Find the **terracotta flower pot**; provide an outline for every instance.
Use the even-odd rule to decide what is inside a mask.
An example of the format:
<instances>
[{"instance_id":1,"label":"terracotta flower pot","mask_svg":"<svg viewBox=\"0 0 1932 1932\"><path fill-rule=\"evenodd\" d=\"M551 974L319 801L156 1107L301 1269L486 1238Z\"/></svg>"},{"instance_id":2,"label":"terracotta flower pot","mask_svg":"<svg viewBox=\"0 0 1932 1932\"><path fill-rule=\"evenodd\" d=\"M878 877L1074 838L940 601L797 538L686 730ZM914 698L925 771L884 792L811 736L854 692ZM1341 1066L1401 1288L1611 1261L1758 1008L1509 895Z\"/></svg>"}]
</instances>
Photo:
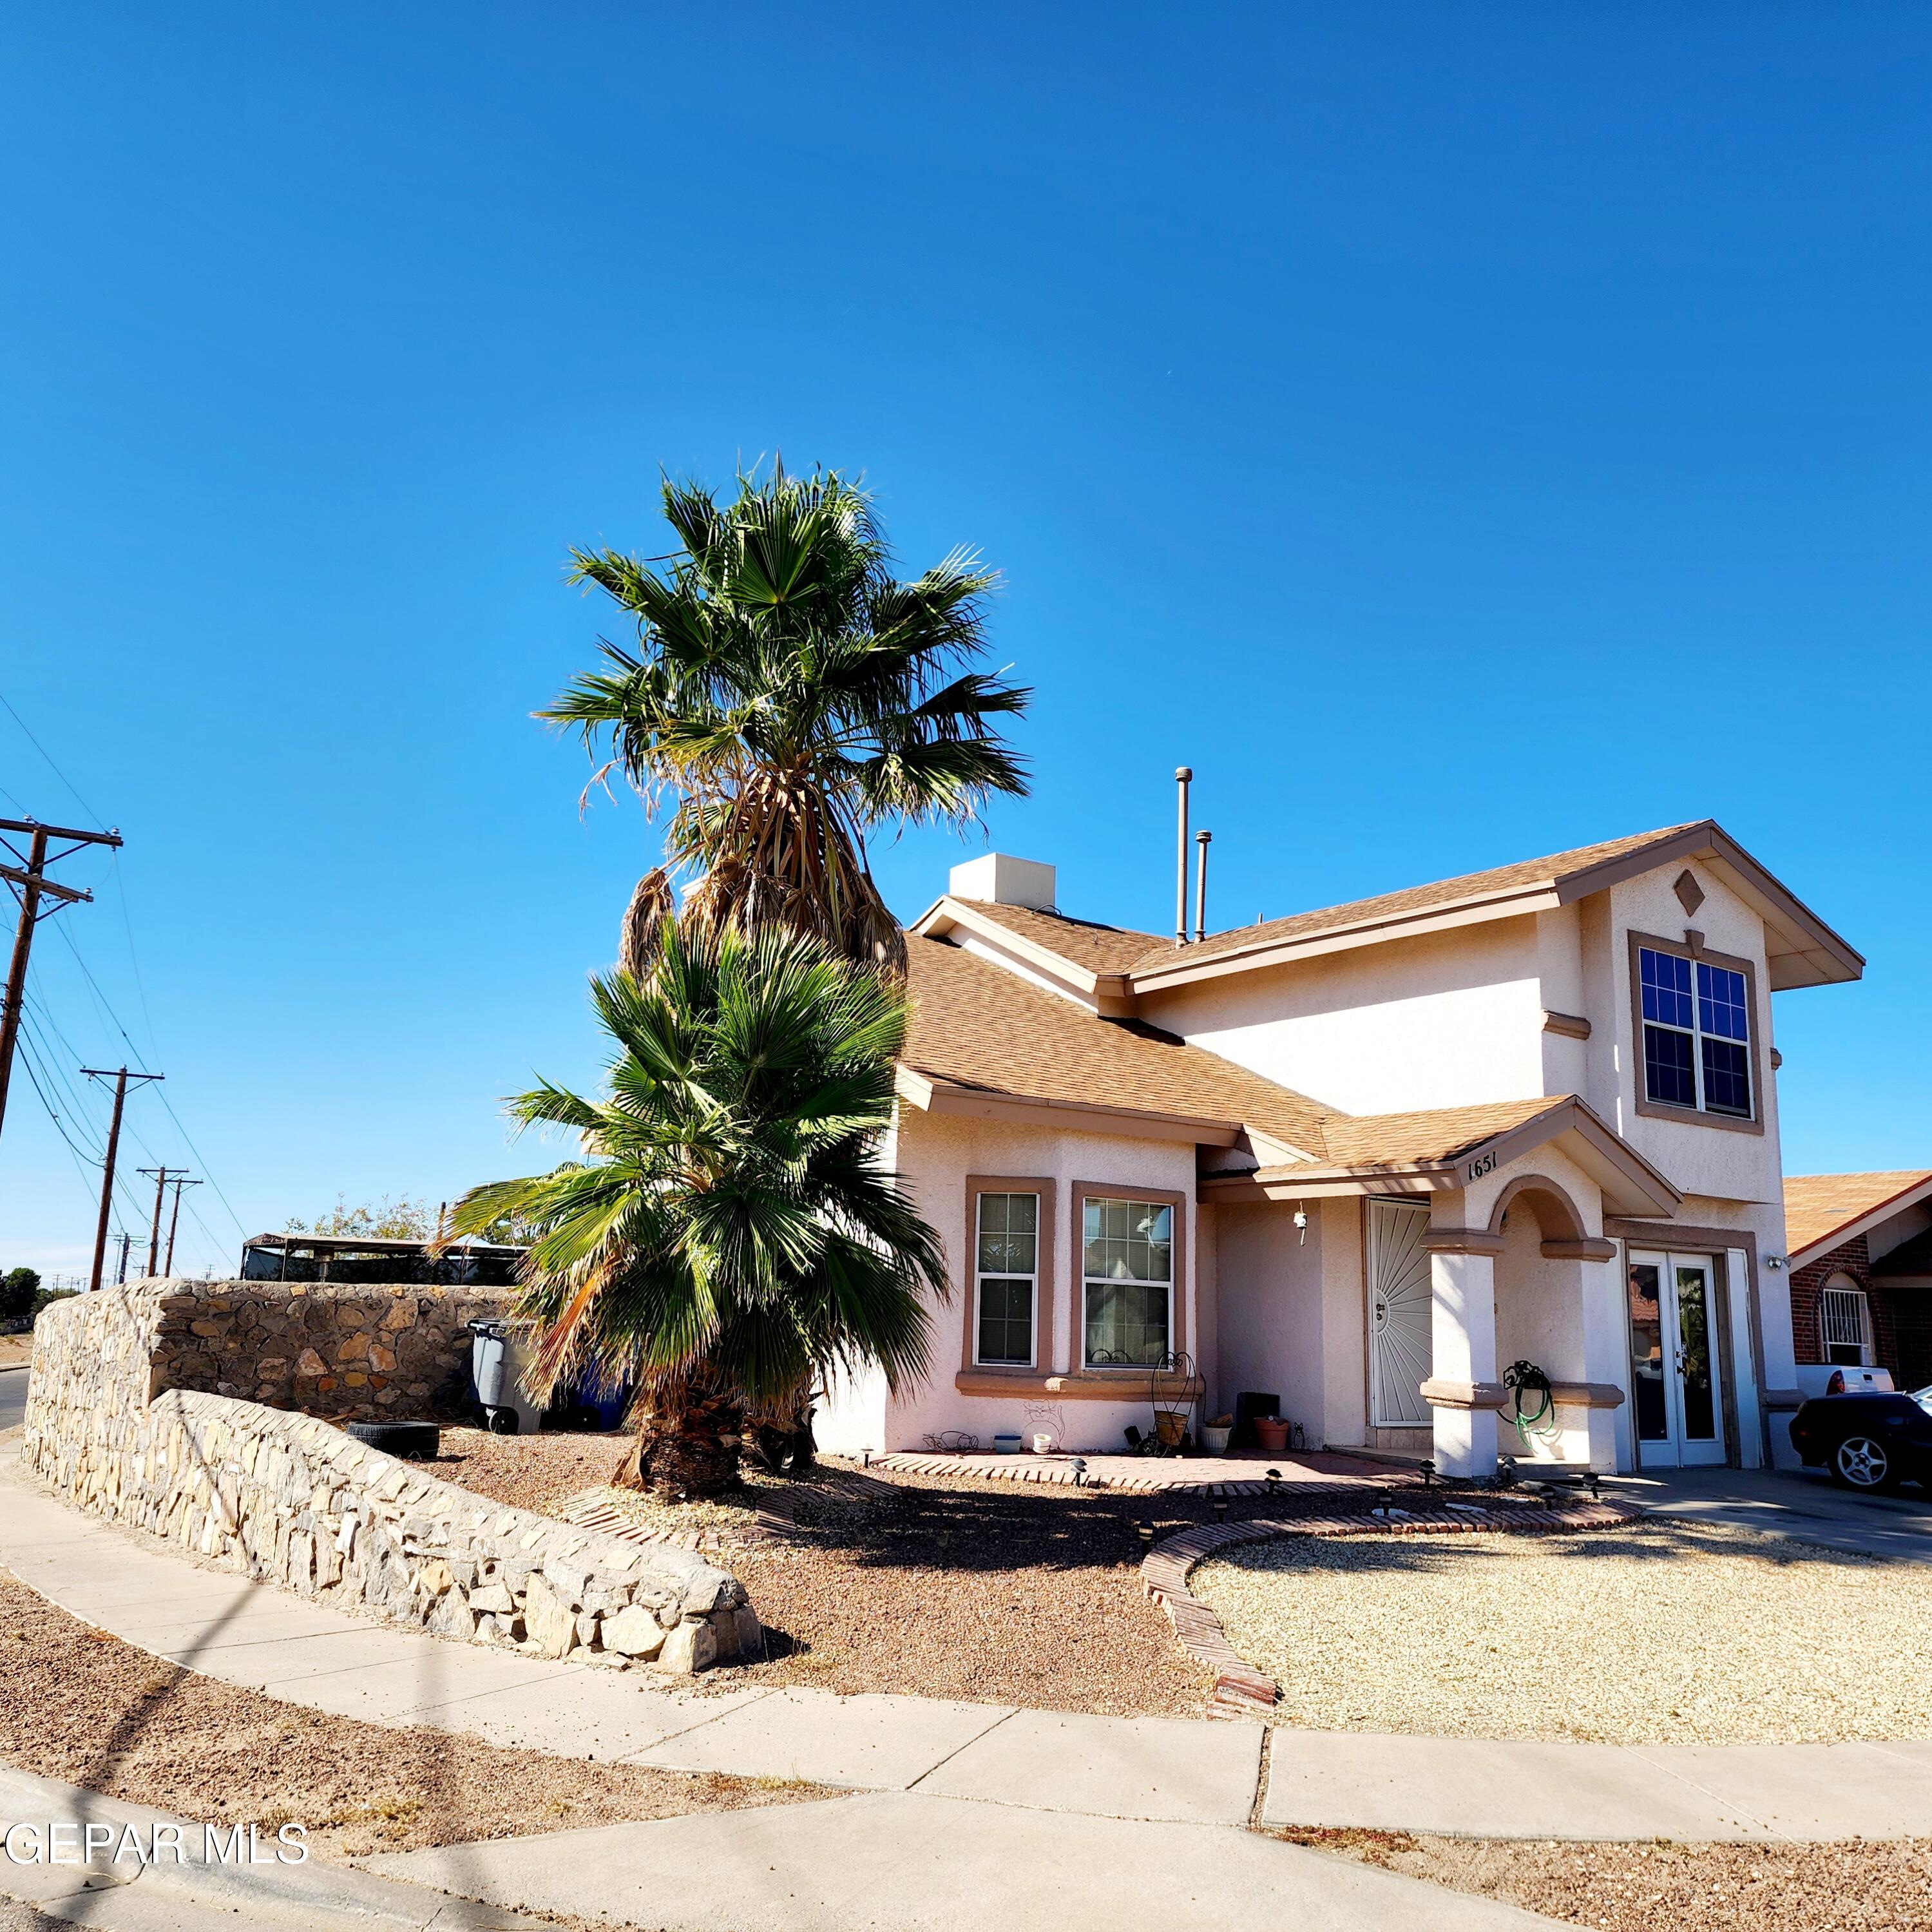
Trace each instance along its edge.
<instances>
[{"instance_id":1,"label":"terracotta flower pot","mask_svg":"<svg viewBox=\"0 0 1932 1932\"><path fill-rule=\"evenodd\" d=\"M1284 1418L1263 1416L1255 1418L1254 1425L1259 1447L1263 1453L1272 1454L1282 1453L1287 1448L1289 1431L1289 1423Z\"/></svg>"}]
</instances>

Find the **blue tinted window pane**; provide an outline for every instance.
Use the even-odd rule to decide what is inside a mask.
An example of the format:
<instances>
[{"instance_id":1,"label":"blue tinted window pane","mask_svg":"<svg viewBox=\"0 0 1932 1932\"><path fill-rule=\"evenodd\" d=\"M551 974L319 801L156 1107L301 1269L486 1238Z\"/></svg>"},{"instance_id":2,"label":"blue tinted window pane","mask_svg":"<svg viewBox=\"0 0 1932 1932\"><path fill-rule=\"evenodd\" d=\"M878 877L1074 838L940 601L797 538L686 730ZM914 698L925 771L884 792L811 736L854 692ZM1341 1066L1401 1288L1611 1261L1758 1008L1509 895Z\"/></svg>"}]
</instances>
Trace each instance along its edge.
<instances>
[{"instance_id":1,"label":"blue tinted window pane","mask_svg":"<svg viewBox=\"0 0 1932 1932\"><path fill-rule=\"evenodd\" d=\"M1730 1040L1745 1041L1750 1037L1745 980L1742 974L1699 962L1696 968L1700 1026L1703 1031Z\"/></svg>"},{"instance_id":2,"label":"blue tinted window pane","mask_svg":"<svg viewBox=\"0 0 1932 1932\"><path fill-rule=\"evenodd\" d=\"M1646 1092L1652 1102L1694 1107L1696 1102L1691 1036L1653 1025L1644 1028Z\"/></svg>"},{"instance_id":3,"label":"blue tinted window pane","mask_svg":"<svg viewBox=\"0 0 1932 1932\"><path fill-rule=\"evenodd\" d=\"M1751 1110L1748 1048L1730 1040L1706 1037L1702 1042L1706 1109L1749 1118Z\"/></svg>"},{"instance_id":4,"label":"blue tinted window pane","mask_svg":"<svg viewBox=\"0 0 1932 1932\"><path fill-rule=\"evenodd\" d=\"M1642 948L1639 950L1642 1013L1645 1019L1688 1028L1694 1023L1690 960Z\"/></svg>"}]
</instances>

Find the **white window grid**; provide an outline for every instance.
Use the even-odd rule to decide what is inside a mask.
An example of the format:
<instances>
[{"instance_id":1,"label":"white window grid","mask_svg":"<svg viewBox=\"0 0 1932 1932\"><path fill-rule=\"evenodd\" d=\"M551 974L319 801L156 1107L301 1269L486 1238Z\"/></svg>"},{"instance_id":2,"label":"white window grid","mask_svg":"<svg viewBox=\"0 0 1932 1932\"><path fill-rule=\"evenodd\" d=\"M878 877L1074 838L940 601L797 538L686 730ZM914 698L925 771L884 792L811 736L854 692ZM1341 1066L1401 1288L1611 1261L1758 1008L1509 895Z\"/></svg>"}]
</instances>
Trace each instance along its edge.
<instances>
[{"instance_id":1,"label":"white window grid","mask_svg":"<svg viewBox=\"0 0 1932 1932\"><path fill-rule=\"evenodd\" d=\"M1820 1338L1825 1357L1828 1362L1833 1346L1857 1348L1859 1366L1871 1366L1872 1346L1868 1299L1864 1291L1852 1286L1828 1286L1821 1291L1820 1306Z\"/></svg>"}]
</instances>

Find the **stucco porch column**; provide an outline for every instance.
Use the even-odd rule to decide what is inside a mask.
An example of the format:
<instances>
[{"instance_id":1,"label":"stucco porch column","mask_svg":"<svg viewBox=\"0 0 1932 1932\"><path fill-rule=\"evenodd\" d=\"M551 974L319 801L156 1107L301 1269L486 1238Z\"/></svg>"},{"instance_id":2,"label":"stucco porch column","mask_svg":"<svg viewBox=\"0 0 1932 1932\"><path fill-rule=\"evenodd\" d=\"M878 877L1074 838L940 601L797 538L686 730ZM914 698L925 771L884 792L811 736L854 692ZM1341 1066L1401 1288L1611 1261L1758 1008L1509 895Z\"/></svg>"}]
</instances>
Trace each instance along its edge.
<instances>
[{"instance_id":1,"label":"stucco porch column","mask_svg":"<svg viewBox=\"0 0 1932 1932\"><path fill-rule=\"evenodd\" d=\"M1621 1406L1622 1384L1628 1376L1628 1335L1624 1282L1619 1250L1612 1241L1586 1237L1574 1240L1545 1240L1542 1247L1546 1257L1554 1254L1578 1262L1582 1300L1585 1419L1588 1466L1600 1472L1614 1472L1618 1466L1616 1410Z\"/></svg>"},{"instance_id":2,"label":"stucco porch column","mask_svg":"<svg viewBox=\"0 0 1932 1932\"><path fill-rule=\"evenodd\" d=\"M1505 1397L1497 1380L1494 1264L1502 1242L1485 1231L1436 1226L1423 1238L1431 1257L1432 1373L1420 1391L1433 1409L1433 1460L1444 1475L1466 1478L1494 1474L1497 1456L1495 1411Z\"/></svg>"}]
</instances>

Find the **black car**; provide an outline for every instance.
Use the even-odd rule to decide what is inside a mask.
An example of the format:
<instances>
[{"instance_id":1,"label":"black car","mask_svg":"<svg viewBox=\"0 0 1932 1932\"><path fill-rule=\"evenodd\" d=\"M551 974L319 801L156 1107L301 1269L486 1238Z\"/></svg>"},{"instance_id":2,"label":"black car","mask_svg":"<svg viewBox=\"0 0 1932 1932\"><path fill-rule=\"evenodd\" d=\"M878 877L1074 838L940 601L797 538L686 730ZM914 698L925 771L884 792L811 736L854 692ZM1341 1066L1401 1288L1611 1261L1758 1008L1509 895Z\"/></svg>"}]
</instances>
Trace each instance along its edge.
<instances>
[{"instance_id":1,"label":"black car","mask_svg":"<svg viewBox=\"0 0 1932 1932\"><path fill-rule=\"evenodd\" d=\"M1887 1490L1909 1479L1932 1486L1932 1386L1913 1392L1859 1392L1830 1395L1808 1400L1798 1408L1790 1425L1790 1437L1805 1465L1826 1467L1834 1480L1857 1490Z\"/></svg>"}]
</instances>

